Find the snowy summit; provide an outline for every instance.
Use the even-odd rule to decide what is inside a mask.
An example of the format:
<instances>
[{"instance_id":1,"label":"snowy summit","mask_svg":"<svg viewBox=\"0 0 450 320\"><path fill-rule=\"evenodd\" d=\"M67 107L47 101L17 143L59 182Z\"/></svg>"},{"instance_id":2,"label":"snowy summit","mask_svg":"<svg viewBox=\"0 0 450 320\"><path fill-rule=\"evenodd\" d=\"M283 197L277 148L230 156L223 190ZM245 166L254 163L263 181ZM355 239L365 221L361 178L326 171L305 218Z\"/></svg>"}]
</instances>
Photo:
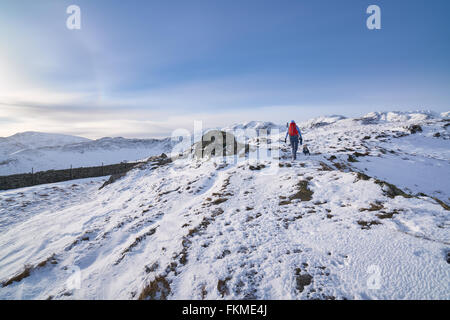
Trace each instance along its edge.
<instances>
[{"instance_id":1,"label":"snowy summit","mask_svg":"<svg viewBox=\"0 0 450 320\"><path fill-rule=\"evenodd\" d=\"M154 157L122 176L71 181L0 192L0 299L450 299L450 250L449 227L450 184L449 173L450 150L449 113L437 114L429 112L382 112L355 118L336 116L322 117L298 124L311 155L298 154L296 161L290 161L290 148L284 141L286 126L269 123L251 122L224 128L224 132L236 129L275 129L265 138L252 138L240 143L247 155L263 148L264 157L256 159L234 154L224 157L175 157L169 160L161 156ZM27 160L21 153L59 159L80 153L117 152L122 157L122 150L144 150L147 154L134 153L130 157L144 158L169 151L165 141L105 140L93 141L37 140L34 149L24 139L10 138L1 142L2 152L22 166Z\"/></svg>"}]
</instances>

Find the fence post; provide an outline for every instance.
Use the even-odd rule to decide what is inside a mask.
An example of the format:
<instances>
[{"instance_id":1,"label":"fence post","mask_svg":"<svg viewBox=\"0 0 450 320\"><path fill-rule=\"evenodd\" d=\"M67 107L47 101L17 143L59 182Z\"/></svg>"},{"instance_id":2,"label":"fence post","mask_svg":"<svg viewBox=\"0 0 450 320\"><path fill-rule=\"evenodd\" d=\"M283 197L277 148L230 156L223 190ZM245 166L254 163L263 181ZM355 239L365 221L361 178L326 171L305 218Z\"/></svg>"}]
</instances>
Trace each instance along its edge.
<instances>
[{"instance_id":1,"label":"fence post","mask_svg":"<svg viewBox=\"0 0 450 320\"><path fill-rule=\"evenodd\" d=\"M34 185L34 169L32 166L31 179L31 185Z\"/></svg>"},{"instance_id":2,"label":"fence post","mask_svg":"<svg viewBox=\"0 0 450 320\"><path fill-rule=\"evenodd\" d=\"M70 170L70 178L72 181L73 178L72 165L71 163Z\"/></svg>"},{"instance_id":3,"label":"fence post","mask_svg":"<svg viewBox=\"0 0 450 320\"><path fill-rule=\"evenodd\" d=\"M104 165L102 161L101 172L102 176L104 176L104 166L102 165Z\"/></svg>"}]
</instances>

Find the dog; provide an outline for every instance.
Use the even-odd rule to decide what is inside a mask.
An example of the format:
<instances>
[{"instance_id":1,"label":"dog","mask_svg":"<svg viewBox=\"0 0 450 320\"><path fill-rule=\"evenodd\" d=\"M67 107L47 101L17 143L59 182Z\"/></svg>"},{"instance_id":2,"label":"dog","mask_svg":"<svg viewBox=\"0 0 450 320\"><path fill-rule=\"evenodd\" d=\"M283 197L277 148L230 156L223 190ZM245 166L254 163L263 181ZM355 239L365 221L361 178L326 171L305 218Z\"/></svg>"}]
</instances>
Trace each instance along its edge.
<instances>
[{"instance_id":1,"label":"dog","mask_svg":"<svg viewBox=\"0 0 450 320\"><path fill-rule=\"evenodd\" d=\"M306 157L306 155L310 155L310 152L306 144L303 146L303 153Z\"/></svg>"}]
</instances>

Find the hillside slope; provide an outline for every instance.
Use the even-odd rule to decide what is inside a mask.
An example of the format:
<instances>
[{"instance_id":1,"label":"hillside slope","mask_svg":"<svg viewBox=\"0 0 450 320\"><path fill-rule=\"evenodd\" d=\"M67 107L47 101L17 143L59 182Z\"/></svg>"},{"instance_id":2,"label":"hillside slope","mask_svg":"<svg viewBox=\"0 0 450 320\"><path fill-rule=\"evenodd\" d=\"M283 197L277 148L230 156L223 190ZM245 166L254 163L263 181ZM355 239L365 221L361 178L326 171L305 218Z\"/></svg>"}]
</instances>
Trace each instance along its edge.
<instances>
[{"instance_id":1,"label":"hillside slope","mask_svg":"<svg viewBox=\"0 0 450 320\"><path fill-rule=\"evenodd\" d=\"M291 161L289 147L284 144L284 132L271 136L273 154L261 161L227 158L228 162L180 159L162 166L149 163L99 190L105 179L90 179L0 192L0 299L278 299L450 299L449 179L445 179L449 171L449 119L421 113L397 117L378 115L354 119L333 117L333 121L312 121L304 130L304 139L313 154L309 158L299 154L298 161ZM248 143L262 146L267 140L252 138Z\"/></svg>"},{"instance_id":2,"label":"hillside slope","mask_svg":"<svg viewBox=\"0 0 450 320\"><path fill-rule=\"evenodd\" d=\"M103 163L104 165L119 163L123 161L133 161L170 151L172 146L170 139L127 139L119 137L113 138L108 137L95 140L72 136L33 132L27 132L18 134L5 138L0 138L0 175L7 175L31 172L33 167L34 172L70 168L70 166L77 167L99 166Z\"/></svg>"}]
</instances>

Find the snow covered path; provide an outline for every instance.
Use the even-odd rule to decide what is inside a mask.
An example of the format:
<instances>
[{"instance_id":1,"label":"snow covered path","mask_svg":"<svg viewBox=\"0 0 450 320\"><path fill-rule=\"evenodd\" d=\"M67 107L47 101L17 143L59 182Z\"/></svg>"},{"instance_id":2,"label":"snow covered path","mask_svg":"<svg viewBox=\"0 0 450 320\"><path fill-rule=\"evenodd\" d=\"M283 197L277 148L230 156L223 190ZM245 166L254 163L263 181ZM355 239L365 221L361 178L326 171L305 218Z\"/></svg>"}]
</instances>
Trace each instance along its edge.
<instances>
[{"instance_id":1,"label":"snow covered path","mask_svg":"<svg viewBox=\"0 0 450 320\"><path fill-rule=\"evenodd\" d=\"M436 154L402 145L415 142L413 134L396 138L401 129L380 125L346 126L342 124L307 131L304 136L314 155L293 162L288 159L288 148L282 146L281 159L265 160L258 166L247 160L229 164L201 161L179 160L166 166L136 169L123 178L99 190L101 179L1 192L0 221L0 299L324 299L450 299L450 248L448 198L448 179L441 178L448 170L448 140L437 140ZM414 189L418 181L398 174L399 181L394 182L384 177L377 162L401 160L406 152L410 158L429 157L431 166L441 185L426 181ZM424 131L419 140L442 124L423 124ZM31 197L48 194L49 201L39 202ZM402 194L389 183L409 188ZM79 185L78 192L71 192L71 184ZM383 134L387 137L375 140L371 136Z\"/></svg>"}]
</instances>

